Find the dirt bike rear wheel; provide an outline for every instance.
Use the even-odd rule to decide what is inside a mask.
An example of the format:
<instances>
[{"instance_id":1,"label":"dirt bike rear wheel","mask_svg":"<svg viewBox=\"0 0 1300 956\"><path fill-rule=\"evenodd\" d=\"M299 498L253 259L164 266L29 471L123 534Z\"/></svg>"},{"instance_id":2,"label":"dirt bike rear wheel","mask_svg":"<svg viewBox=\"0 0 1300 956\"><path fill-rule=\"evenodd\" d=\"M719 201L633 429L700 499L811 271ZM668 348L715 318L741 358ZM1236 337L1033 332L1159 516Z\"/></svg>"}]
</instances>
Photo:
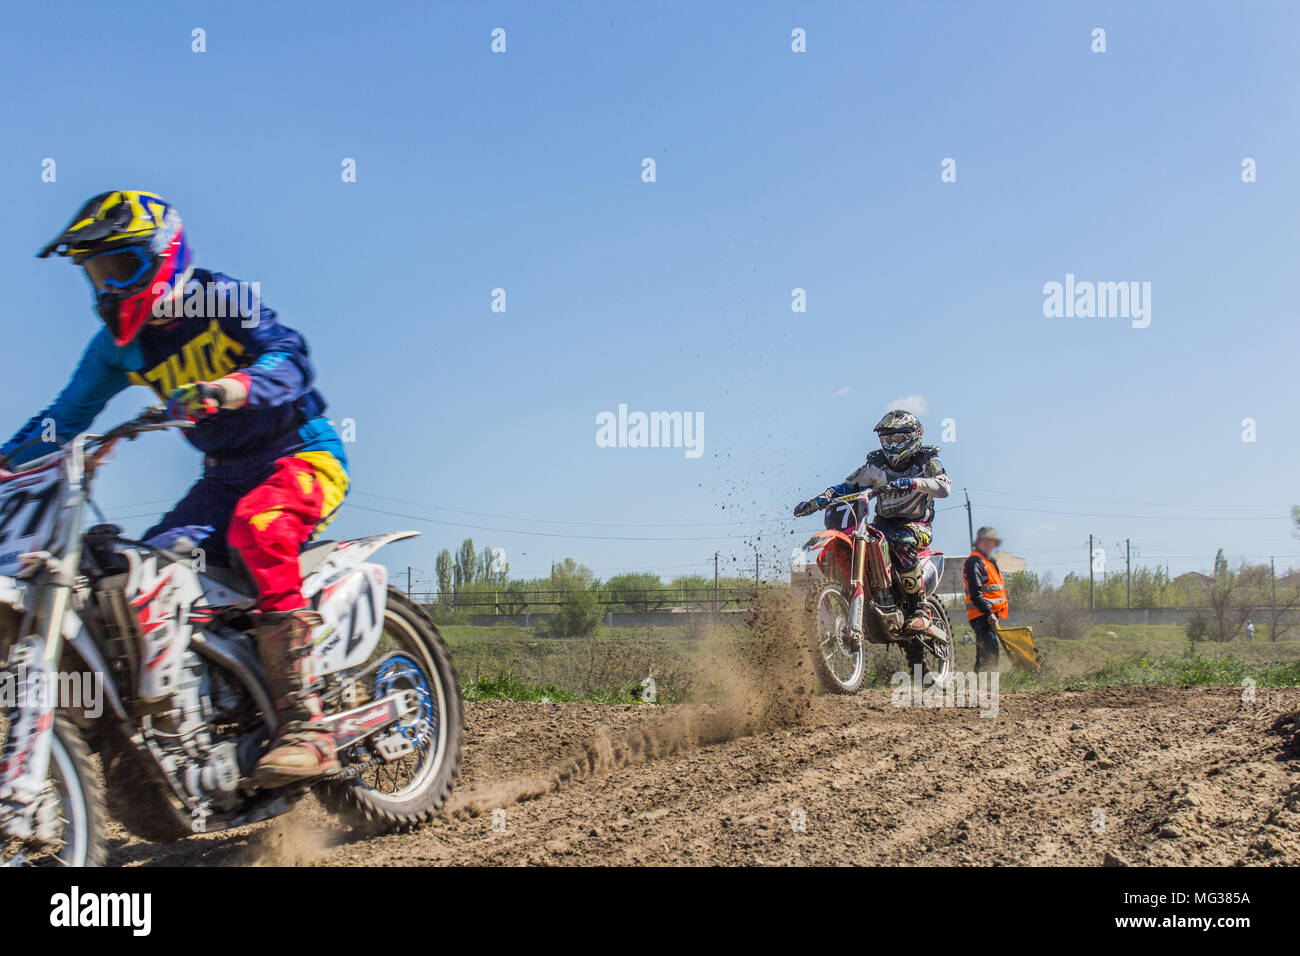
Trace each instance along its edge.
<instances>
[{"instance_id":1,"label":"dirt bike rear wheel","mask_svg":"<svg viewBox=\"0 0 1300 956\"><path fill-rule=\"evenodd\" d=\"M26 847L13 847L0 842L0 865L30 866L102 866L106 859L104 802L102 788L92 763L90 750L77 727L62 714L55 714L47 780L48 790L43 799L57 800L50 811L57 812L62 823L61 845L47 852L33 851Z\"/></svg>"},{"instance_id":2,"label":"dirt bike rear wheel","mask_svg":"<svg viewBox=\"0 0 1300 956\"><path fill-rule=\"evenodd\" d=\"M867 654L865 643L861 638L854 638L849 634L850 600L847 590L837 582L825 581L816 586L809 594L806 618L811 622L813 639L813 655L816 672L824 688L831 693L852 694L860 690L866 676Z\"/></svg>"},{"instance_id":3,"label":"dirt bike rear wheel","mask_svg":"<svg viewBox=\"0 0 1300 956\"><path fill-rule=\"evenodd\" d=\"M419 713L401 729L416 745L415 754L387 764L377 759L355 762L366 755L361 751L340 754L357 768L356 777L324 783L316 790L324 805L350 823L386 831L400 830L431 820L443 807L459 771L463 739L463 711L457 678L449 651L431 618L399 592L389 589L383 633L374 659L388 658L374 677L374 696L381 696L396 689L412 689L419 701ZM404 771L410 771L410 781L400 783Z\"/></svg>"},{"instance_id":4,"label":"dirt bike rear wheel","mask_svg":"<svg viewBox=\"0 0 1300 956\"><path fill-rule=\"evenodd\" d=\"M955 644L952 625L942 602L933 596L925 600L935 624L942 628L944 639L931 638L928 646L918 639L909 640L905 648L909 670L918 664L922 665L922 678L925 682L945 688L955 674Z\"/></svg>"}]
</instances>

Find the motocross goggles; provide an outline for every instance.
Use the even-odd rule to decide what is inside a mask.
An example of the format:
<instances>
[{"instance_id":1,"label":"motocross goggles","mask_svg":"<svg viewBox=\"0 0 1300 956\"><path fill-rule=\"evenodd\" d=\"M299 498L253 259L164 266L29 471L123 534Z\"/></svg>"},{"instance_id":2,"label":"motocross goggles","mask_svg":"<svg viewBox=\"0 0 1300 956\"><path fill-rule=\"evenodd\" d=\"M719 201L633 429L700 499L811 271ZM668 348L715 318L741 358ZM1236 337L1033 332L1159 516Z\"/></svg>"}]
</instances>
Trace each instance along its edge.
<instances>
[{"instance_id":1,"label":"motocross goggles","mask_svg":"<svg viewBox=\"0 0 1300 956\"><path fill-rule=\"evenodd\" d=\"M169 283L183 279L189 260L188 250L179 234L166 255L156 255L148 245L133 245L91 254L79 261L95 290L96 311L109 329L116 344L122 347L134 340L148 321L157 316L156 306L167 293Z\"/></svg>"},{"instance_id":2,"label":"motocross goggles","mask_svg":"<svg viewBox=\"0 0 1300 956\"><path fill-rule=\"evenodd\" d=\"M97 293L121 293L132 289L148 277L156 263L155 258L142 244L103 251L85 258L80 262Z\"/></svg>"},{"instance_id":3,"label":"motocross goggles","mask_svg":"<svg viewBox=\"0 0 1300 956\"><path fill-rule=\"evenodd\" d=\"M879 437L881 448L886 459L891 467L898 468L904 465L920 446L921 442L921 435L913 430L880 433Z\"/></svg>"},{"instance_id":4,"label":"motocross goggles","mask_svg":"<svg viewBox=\"0 0 1300 956\"><path fill-rule=\"evenodd\" d=\"M881 447L887 452L897 452L905 450L917 440L915 432L904 432L884 433L879 436Z\"/></svg>"}]
</instances>

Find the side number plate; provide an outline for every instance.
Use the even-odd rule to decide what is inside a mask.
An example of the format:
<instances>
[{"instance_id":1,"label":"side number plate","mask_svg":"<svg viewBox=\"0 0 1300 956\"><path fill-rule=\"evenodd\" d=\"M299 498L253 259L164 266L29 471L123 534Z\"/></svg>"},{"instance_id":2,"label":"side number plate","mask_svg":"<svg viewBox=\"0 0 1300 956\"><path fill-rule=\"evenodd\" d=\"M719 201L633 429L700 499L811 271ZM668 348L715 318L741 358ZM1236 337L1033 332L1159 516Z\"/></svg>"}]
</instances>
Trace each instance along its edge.
<instances>
[{"instance_id":1,"label":"side number plate","mask_svg":"<svg viewBox=\"0 0 1300 956\"><path fill-rule=\"evenodd\" d=\"M0 483L0 575L11 575L19 568L21 555L44 548L48 544L60 511L57 507L62 481L62 470L57 462L36 471L18 474Z\"/></svg>"}]
</instances>

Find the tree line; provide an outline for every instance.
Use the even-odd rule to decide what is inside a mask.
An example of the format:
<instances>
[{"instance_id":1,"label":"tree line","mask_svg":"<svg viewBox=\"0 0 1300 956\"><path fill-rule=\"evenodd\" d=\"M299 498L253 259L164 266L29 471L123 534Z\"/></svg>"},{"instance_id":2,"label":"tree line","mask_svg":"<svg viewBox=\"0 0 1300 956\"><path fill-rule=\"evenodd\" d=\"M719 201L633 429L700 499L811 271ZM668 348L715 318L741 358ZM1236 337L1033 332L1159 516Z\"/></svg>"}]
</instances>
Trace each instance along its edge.
<instances>
[{"instance_id":1,"label":"tree line","mask_svg":"<svg viewBox=\"0 0 1300 956\"><path fill-rule=\"evenodd\" d=\"M1100 609L1193 607L1203 609L1188 625L1189 637L1198 640L1229 641L1246 633L1248 621L1255 625L1257 640L1279 641L1297 629L1300 609L1300 572L1293 569L1278 572L1269 564L1241 562L1233 566L1219 548L1210 573L1190 572L1171 579L1163 567L1136 567L1129 576L1122 572L1093 577L1071 573L1057 584L1051 576L1025 571L1008 574L1006 584L1009 604L1013 612L1039 612L1061 637L1080 637L1088 624L1087 611L1092 607Z\"/></svg>"},{"instance_id":2,"label":"tree line","mask_svg":"<svg viewBox=\"0 0 1300 956\"><path fill-rule=\"evenodd\" d=\"M489 547L478 549L471 538L466 538L454 553L444 548L436 558L435 571L438 590L428 608L439 623L449 623L494 610L505 615L518 615L526 611L552 614L550 621L538 626L555 636L584 636L593 632L605 612L642 612L689 602L697 603L715 587L713 576L679 575L666 581L659 575L649 572L622 573L601 581L589 568L568 557L553 564L550 574L544 577L512 578L503 551ZM754 579L720 575L717 584L720 591L754 588Z\"/></svg>"}]
</instances>

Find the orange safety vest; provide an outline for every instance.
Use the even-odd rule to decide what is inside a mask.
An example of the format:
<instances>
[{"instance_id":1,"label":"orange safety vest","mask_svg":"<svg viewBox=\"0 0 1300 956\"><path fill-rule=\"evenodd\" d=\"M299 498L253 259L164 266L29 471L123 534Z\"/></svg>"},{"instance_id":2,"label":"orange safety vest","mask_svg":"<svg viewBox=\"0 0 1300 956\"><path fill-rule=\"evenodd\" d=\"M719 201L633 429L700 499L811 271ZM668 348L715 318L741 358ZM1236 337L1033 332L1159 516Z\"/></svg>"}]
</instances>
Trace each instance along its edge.
<instances>
[{"instance_id":1,"label":"orange safety vest","mask_svg":"<svg viewBox=\"0 0 1300 956\"><path fill-rule=\"evenodd\" d=\"M995 563L975 549L970 556L978 559L985 565L986 582L981 587L981 596L992 605L995 616L1005 620L1008 615L1008 604L1004 581L999 569ZM973 601L967 584L967 597L966 606L968 621L984 616L985 612L981 611Z\"/></svg>"}]
</instances>

